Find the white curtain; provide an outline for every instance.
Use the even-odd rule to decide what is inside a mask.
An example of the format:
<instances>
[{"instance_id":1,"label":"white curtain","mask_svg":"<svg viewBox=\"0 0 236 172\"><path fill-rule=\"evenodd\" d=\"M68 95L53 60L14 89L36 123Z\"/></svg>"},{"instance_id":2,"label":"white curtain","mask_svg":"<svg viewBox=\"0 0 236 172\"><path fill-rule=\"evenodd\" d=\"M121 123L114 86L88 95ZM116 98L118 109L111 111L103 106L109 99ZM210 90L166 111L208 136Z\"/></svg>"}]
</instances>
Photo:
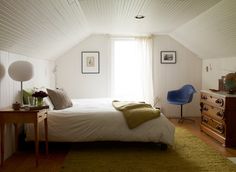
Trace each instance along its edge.
<instances>
[{"instance_id":1,"label":"white curtain","mask_svg":"<svg viewBox=\"0 0 236 172\"><path fill-rule=\"evenodd\" d=\"M153 85L153 53L152 55L153 49L153 41L151 37L141 37L135 39L137 42L137 48L139 57L142 61L142 71L141 76L142 82L142 93L144 101L154 105Z\"/></svg>"},{"instance_id":2,"label":"white curtain","mask_svg":"<svg viewBox=\"0 0 236 172\"><path fill-rule=\"evenodd\" d=\"M153 91L153 77L152 72L153 74L152 65L153 67L152 60L153 56L152 55L152 38L148 37L139 37L137 38L118 38L112 39L112 57L113 55L112 62L112 94L113 98L123 100L144 101L153 105L154 104Z\"/></svg>"}]
</instances>

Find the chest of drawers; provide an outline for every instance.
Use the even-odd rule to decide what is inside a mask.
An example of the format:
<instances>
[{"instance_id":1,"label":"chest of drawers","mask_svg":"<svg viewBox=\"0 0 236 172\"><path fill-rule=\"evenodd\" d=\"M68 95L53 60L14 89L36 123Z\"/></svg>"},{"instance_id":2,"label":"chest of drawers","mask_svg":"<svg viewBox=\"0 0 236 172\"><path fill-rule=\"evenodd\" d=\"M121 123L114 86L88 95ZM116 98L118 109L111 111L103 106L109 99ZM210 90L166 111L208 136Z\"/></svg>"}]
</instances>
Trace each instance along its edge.
<instances>
[{"instance_id":1,"label":"chest of drawers","mask_svg":"<svg viewBox=\"0 0 236 172\"><path fill-rule=\"evenodd\" d=\"M236 145L236 95L231 95L224 92L220 92L214 93L210 91L206 91L202 90L201 93L200 108L201 106L201 122L200 126L201 130L210 136L214 138L223 144L223 146L230 147L235 147Z\"/></svg>"}]
</instances>

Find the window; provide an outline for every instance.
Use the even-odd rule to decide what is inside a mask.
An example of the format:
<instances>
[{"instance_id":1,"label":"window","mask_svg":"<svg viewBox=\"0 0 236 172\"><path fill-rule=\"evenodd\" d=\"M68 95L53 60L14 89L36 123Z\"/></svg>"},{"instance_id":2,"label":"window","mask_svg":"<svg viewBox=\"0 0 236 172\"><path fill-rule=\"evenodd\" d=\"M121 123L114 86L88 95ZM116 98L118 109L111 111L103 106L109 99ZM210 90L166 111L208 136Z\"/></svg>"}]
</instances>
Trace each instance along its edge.
<instances>
[{"instance_id":1,"label":"window","mask_svg":"<svg viewBox=\"0 0 236 172\"><path fill-rule=\"evenodd\" d=\"M147 58L152 58L151 54L147 48L146 44L142 44L144 43L138 39L134 38L115 38L112 42L112 49L113 49L112 53L113 59L112 67L113 75L112 73L113 78L112 90L113 97L116 99L122 100L143 101L147 101L146 97L147 87L150 83L145 81L148 78L152 78L152 64L151 62L148 67L146 64ZM148 73L149 77L147 77L146 69L150 70L151 72ZM152 80L151 82L151 87L152 87ZM147 55L150 56L151 57L147 57ZM151 90L152 93L152 88Z\"/></svg>"}]
</instances>

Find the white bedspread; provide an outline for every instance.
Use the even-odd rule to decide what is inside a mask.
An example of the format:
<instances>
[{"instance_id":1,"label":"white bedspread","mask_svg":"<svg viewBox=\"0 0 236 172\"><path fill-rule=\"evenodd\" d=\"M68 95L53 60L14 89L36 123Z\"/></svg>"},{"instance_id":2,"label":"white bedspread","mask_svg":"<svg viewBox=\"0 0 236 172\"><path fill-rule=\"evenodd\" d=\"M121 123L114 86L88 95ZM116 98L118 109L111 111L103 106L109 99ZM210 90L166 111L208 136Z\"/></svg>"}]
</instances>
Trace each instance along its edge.
<instances>
[{"instance_id":1,"label":"white bedspread","mask_svg":"<svg viewBox=\"0 0 236 172\"><path fill-rule=\"evenodd\" d=\"M62 110L57 110L49 111L48 116L48 135L49 141L62 142L74 142L97 141L128 141L151 142L162 142L173 146L174 140L174 134L175 130L174 126L163 114L158 118L149 121L144 123L136 128L131 130L129 129L121 112L114 109L111 99L77 99L73 101L73 107ZM32 124L25 125L26 133L26 140L34 140L34 130ZM44 132L43 121L40 125L40 140L44 140Z\"/></svg>"}]
</instances>

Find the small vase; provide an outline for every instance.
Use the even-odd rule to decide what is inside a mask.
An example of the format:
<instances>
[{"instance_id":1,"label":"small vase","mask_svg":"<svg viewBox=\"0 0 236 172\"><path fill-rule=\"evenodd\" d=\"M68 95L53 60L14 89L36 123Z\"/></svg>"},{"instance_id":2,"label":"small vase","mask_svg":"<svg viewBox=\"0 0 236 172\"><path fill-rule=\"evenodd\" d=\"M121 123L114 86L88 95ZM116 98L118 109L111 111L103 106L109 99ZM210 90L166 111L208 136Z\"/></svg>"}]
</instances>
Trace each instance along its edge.
<instances>
[{"instance_id":1,"label":"small vase","mask_svg":"<svg viewBox=\"0 0 236 172\"><path fill-rule=\"evenodd\" d=\"M39 97L37 99L37 106L43 106L43 98Z\"/></svg>"}]
</instances>

